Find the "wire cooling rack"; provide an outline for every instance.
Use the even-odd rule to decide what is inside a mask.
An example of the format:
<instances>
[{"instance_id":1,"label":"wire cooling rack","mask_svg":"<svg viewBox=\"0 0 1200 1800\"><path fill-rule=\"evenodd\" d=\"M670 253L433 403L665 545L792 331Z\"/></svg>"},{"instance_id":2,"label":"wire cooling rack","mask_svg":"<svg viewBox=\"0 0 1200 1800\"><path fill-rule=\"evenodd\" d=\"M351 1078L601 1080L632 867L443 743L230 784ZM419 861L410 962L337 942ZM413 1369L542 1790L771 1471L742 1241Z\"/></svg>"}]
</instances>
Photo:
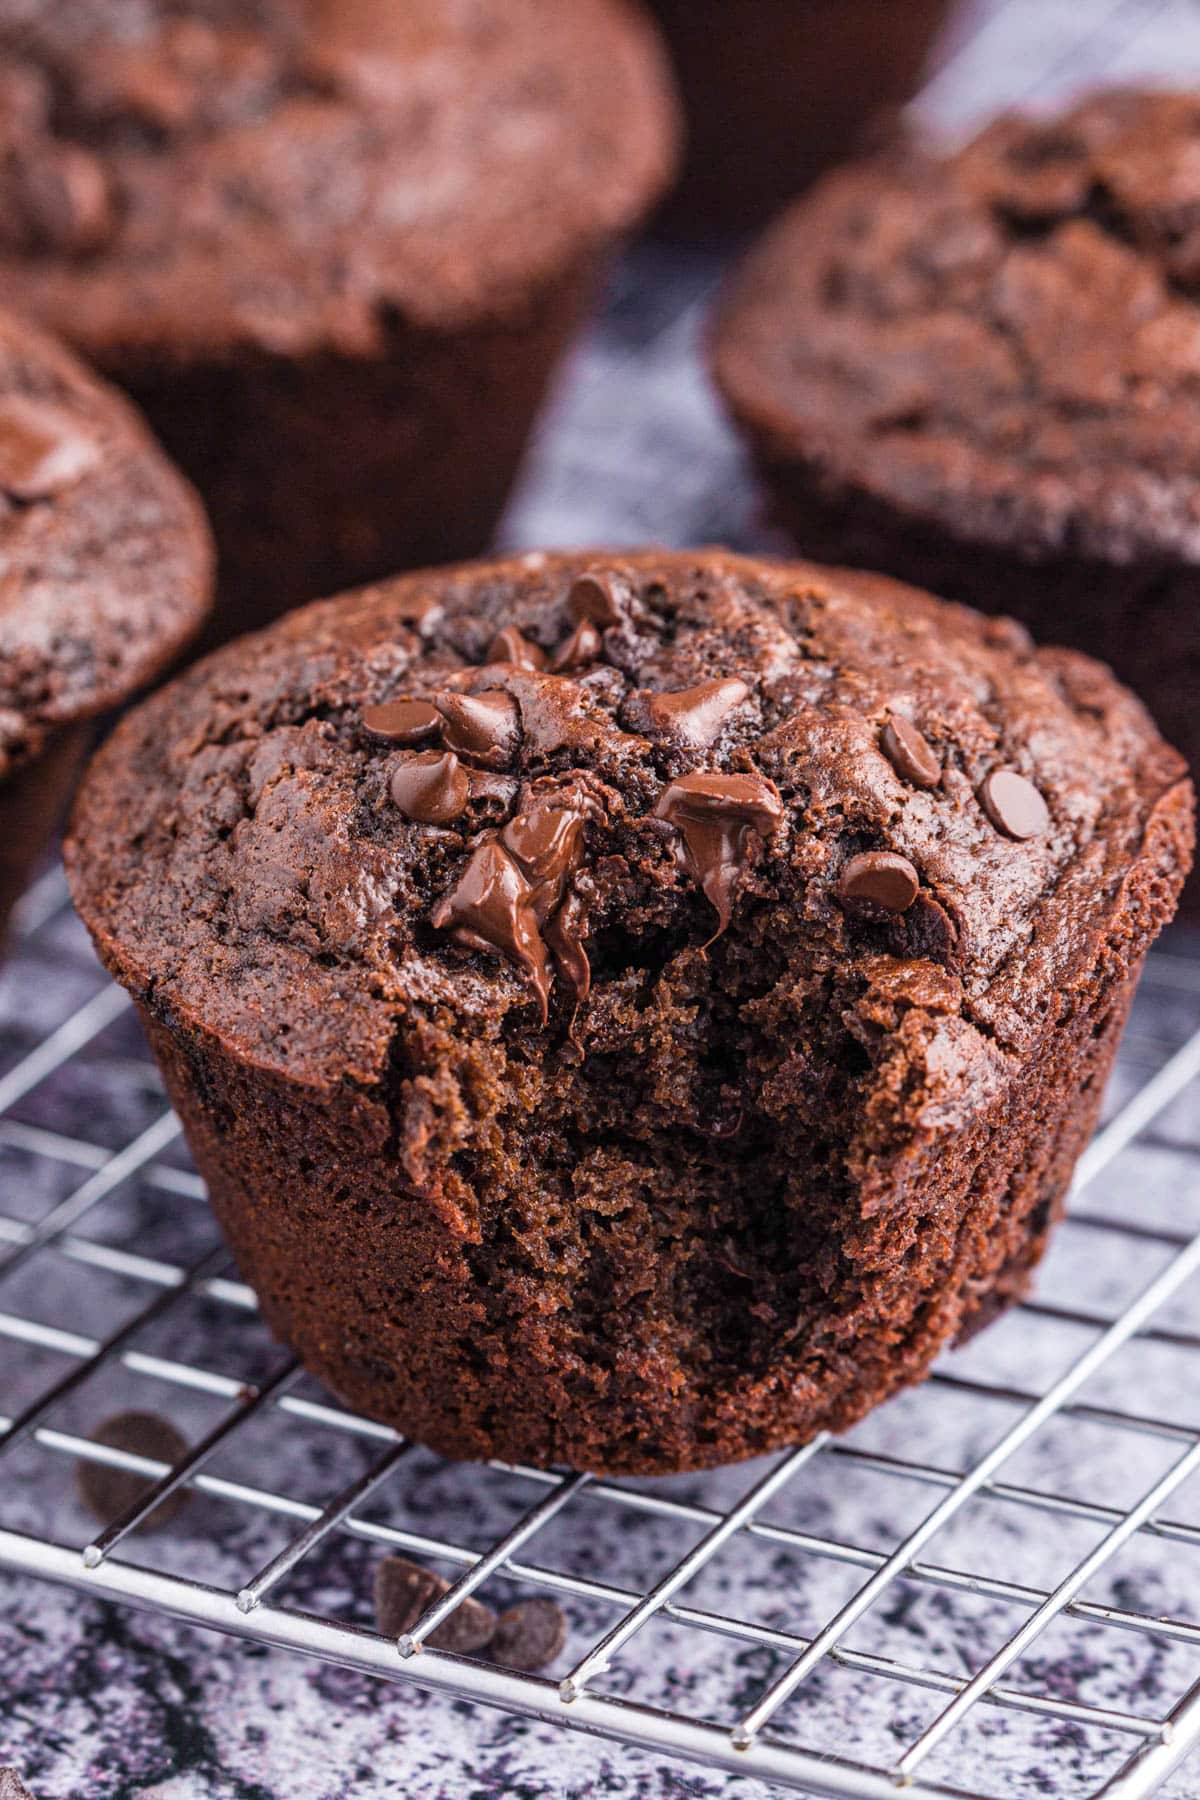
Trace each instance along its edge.
<instances>
[{"instance_id":1,"label":"wire cooling rack","mask_svg":"<svg viewBox=\"0 0 1200 1800\"><path fill-rule=\"evenodd\" d=\"M14 956L0 981L0 1566L393 1681L408 1682L814 1795L995 1797L1200 1796L1200 1773L1179 1770L1200 1734L1200 937L1176 933L1151 957L1098 1134L1080 1164L1073 1199L1032 1298L850 1433L759 1464L667 1481L611 1481L506 1466L451 1466L336 1404L272 1343L225 1253L126 998L98 970L54 868L26 897ZM506 542L765 541L738 456L700 375L699 345L716 265L648 249L618 276L607 312L579 356L506 525ZM998 98L1046 97L1079 78L1200 70L1200 16L1193 0L968 0L923 102L930 117L953 128ZM476 1589L493 1604L540 1592L563 1606L570 1631L559 1662L537 1677L431 1649L426 1639L454 1603ZM455 1584L404 1640L386 1640L372 1629L372 1573L390 1551L434 1566ZM100 1419L135 1405L175 1421L191 1446L173 1469L91 1441ZM132 1470L157 1483L137 1508L100 1532L78 1502L72 1473L86 1461ZM189 1504L165 1530L134 1530L176 1488Z\"/></svg>"},{"instance_id":2,"label":"wire cooling rack","mask_svg":"<svg viewBox=\"0 0 1200 1800\"><path fill-rule=\"evenodd\" d=\"M1139 1603L1178 1562L1200 1549L1200 1334L1192 1328L1200 1267L1200 956L1184 936L1151 958L1104 1123L1080 1164L1073 1201L1039 1293L896 1405L907 1411L899 1453L873 1447L869 1427L743 1468L685 1482L615 1481L508 1466L448 1466L322 1394L266 1336L251 1292L232 1272L125 999L91 959L55 868L26 900L0 1057L0 1339L11 1415L0 1419L0 1487L37 1526L0 1526L0 1564L204 1625L822 1795L1000 1795L1025 1791L1023 1774L1050 1769L1053 1794L1148 1795L1200 1739L1200 1604L1168 1614ZM560 1667L536 1677L429 1648L427 1636L465 1594L497 1588L555 1596L571 1625ZM455 1583L407 1637L386 1640L369 1625L370 1559L393 1550L449 1569ZM174 1468L92 1442L88 1433L118 1400L189 1422L192 1447ZM822 1743L832 1676L872 1689L905 1696L889 1704L893 1752L878 1762L855 1742ZM931 1601L969 1608L958 1656L906 1663L892 1645L898 1608ZM95 1461L156 1478L143 1501L99 1532L71 1497L72 1466ZM661 1565L635 1579L593 1566L598 1514L629 1536L652 1531ZM830 1490L873 1494L869 1542L804 1523L804 1495ZM999 1786L987 1777L988 1724L999 1714L1031 1723L1028 1766ZM704 1673L700 1708L653 1699L656 1628L670 1628L673 1666ZM350 1592L318 1611L323 1555L351 1541L366 1554ZM786 1554L792 1578L761 1611L762 1585L728 1564L733 1545L753 1556ZM978 1783L948 1786L935 1773L945 1743L979 1735ZM181 1525L140 1537L133 1528L177 1487L194 1491ZM23 1028L20 1002L52 987L64 1014L46 1035ZM434 1464L443 1499L416 1518L406 1513L406 1482L427 1487ZM296 1456L306 1437L348 1446L349 1456ZM214 1524L221 1511L254 1522L248 1539ZM1051 1756L1066 1743L1072 1769L1088 1784L1072 1787ZM1038 1482L1039 1452L1066 1475L1052 1487ZM292 1442L282 1465L269 1450L281 1423ZM103 1128L83 1137L68 1125L83 1117ZM719 1603L704 1587L722 1569Z\"/></svg>"}]
</instances>

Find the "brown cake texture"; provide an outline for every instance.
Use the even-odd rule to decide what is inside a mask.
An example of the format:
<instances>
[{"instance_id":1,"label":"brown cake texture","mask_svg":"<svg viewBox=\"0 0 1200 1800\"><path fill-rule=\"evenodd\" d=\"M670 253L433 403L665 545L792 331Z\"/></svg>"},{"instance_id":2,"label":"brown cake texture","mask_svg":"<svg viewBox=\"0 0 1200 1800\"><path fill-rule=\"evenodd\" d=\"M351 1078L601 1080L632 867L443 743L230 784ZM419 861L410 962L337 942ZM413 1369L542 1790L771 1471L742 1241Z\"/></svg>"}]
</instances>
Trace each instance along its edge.
<instances>
[{"instance_id":1,"label":"brown cake texture","mask_svg":"<svg viewBox=\"0 0 1200 1800\"><path fill-rule=\"evenodd\" d=\"M98 717L128 699L168 667L201 626L211 598L211 547L199 503L160 452L126 401L87 373L62 347L28 324L0 312L0 934L63 813Z\"/></svg>"},{"instance_id":2,"label":"brown cake texture","mask_svg":"<svg viewBox=\"0 0 1200 1800\"><path fill-rule=\"evenodd\" d=\"M55 328L130 392L210 508L221 556L221 632L261 623L286 606L403 568L475 553L488 542L553 367L618 240L654 202L673 169L676 120L665 60L651 24L625 0L107 0L28 0L1 8L0 297Z\"/></svg>"},{"instance_id":3,"label":"brown cake texture","mask_svg":"<svg viewBox=\"0 0 1200 1800\"><path fill-rule=\"evenodd\" d=\"M716 378L756 454L779 516L808 554L880 569L989 610L1015 614L1041 639L1072 644L1107 661L1142 695L1164 733L1200 769L1200 95L1122 91L1099 94L1051 121L1005 116L955 156L876 161L830 176L770 231L736 279L715 337ZM1200 908L1200 883L1193 883L1188 906Z\"/></svg>"},{"instance_id":4,"label":"brown cake texture","mask_svg":"<svg viewBox=\"0 0 1200 1800\"><path fill-rule=\"evenodd\" d=\"M951 10L950 0L649 0L672 54L687 121L687 145L681 180L666 213L672 227L690 232L740 232L763 222L831 165L861 149L869 138L887 134L901 105L915 92L935 35Z\"/></svg>"},{"instance_id":5,"label":"brown cake texture","mask_svg":"<svg viewBox=\"0 0 1200 1800\"><path fill-rule=\"evenodd\" d=\"M1092 1125L1145 949L1172 910L1191 853L1192 793L1183 763L1107 670L1072 651L1035 650L1024 632L879 578L711 552L536 556L415 575L306 609L208 659L123 721L92 767L75 815L68 862L76 901L106 965L134 994L219 1217L274 1331L349 1403L450 1455L648 1473L711 1465L840 1428L926 1369L939 1348L1022 1291Z\"/></svg>"}]
</instances>

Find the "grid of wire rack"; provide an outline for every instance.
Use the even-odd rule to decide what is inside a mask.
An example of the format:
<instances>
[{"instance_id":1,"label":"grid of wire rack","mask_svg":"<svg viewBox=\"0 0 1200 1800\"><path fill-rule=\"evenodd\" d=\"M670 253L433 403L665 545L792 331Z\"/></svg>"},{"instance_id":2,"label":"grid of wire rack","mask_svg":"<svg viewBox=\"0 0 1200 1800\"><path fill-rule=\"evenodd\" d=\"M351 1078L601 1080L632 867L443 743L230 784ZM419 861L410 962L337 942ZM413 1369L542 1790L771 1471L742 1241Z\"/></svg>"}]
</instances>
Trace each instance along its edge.
<instances>
[{"instance_id":1,"label":"grid of wire rack","mask_svg":"<svg viewBox=\"0 0 1200 1800\"><path fill-rule=\"evenodd\" d=\"M1148 965L1100 1131L1080 1163L1072 1203L1033 1298L842 1440L824 1439L762 1464L671 1482L614 1481L521 1468L452 1467L337 1405L272 1344L225 1254L125 998L94 964L55 868L26 897L0 1018L0 1566L386 1678L424 1686L816 1795L1007 1796L1037 1792L1136 1800L1171 1782L1200 1734L1200 1466L1200 1329L1200 941L1177 933ZM757 541L748 495L697 374L697 340L714 270L649 254L618 286L509 521L514 541L664 536ZM571 1629L561 1661L538 1677L438 1651L424 1641L455 1603L473 1592L551 1594L565 1608ZM1179 20L1189 1L974 0L969 26L980 36L1016 13L1070 16L1089 73L1108 73L1113 52ZM371 1628L372 1561L392 1550L446 1569L453 1588L399 1643ZM93 1442L89 1432L119 1402L165 1413L184 1424L192 1447L173 1469ZM86 1460L132 1470L156 1482L136 1508L97 1534L73 1496L70 1470ZM187 1525L141 1536L134 1528L174 1489L189 1490Z\"/></svg>"},{"instance_id":2,"label":"grid of wire rack","mask_svg":"<svg viewBox=\"0 0 1200 1800\"><path fill-rule=\"evenodd\" d=\"M0 1420L0 1466L44 1520L66 1516L66 1530L0 1528L0 1564L383 1676L404 1679L826 1796L1019 1792L1021 1787L948 1786L927 1775L943 1741L989 1712L1022 1715L1112 1744L1111 1771L1092 1792L1123 1798L1150 1793L1200 1739L1200 1614L1169 1616L1130 1601L1130 1579L1104 1584L1134 1542L1142 1552L1134 1589L1151 1562L1200 1547L1183 1495L1200 1468L1200 1413L1147 1404L1147 1375L1137 1373L1118 1404L1103 1379L1142 1346L1184 1362L1175 1384L1190 1384L1200 1335L1186 1324L1200 1271L1200 962L1182 937L1151 958L1104 1125L1085 1155L1047 1283L981 1343L1009 1331L1034 1379L1008 1380L1003 1349L974 1368L951 1358L909 1400L908 1455L874 1449L863 1431L689 1484L614 1481L534 1470L441 1465L439 1479L468 1488L501 1477L512 1514L489 1542L380 1514L374 1502L400 1491L419 1453L389 1429L340 1409L267 1340L250 1290L232 1273L123 996L91 961L56 868L26 899L16 963L18 985L70 965L70 1010L45 1037L9 1025L0 1052L0 1335L12 1412ZM441 1563L457 1575L450 1592L399 1642L308 1604L300 1575L334 1540L347 1539ZM431 1649L424 1640L459 1599L495 1580L557 1597L572 1622L563 1664L542 1678ZM755 1692L702 1711L641 1701L637 1678L646 1634L667 1621L677 1638L764 1651ZM1164 1648L1183 1653L1177 1694L1157 1708L1071 1696L1055 1679L1075 1654L1069 1640L1039 1664L1038 1650L1054 1627L1087 1635L1129 1633L1152 1654L1162 1691ZM884 1764L821 1744L822 1667L917 1694L930 1703L908 1741ZM898 1591L987 1601L975 1667L904 1663L870 1627ZM789 1522L783 1501L820 1475L848 1484L902 1481L920 1497L910 1522L889 1511L890 1539L868 1544ZM177 1417L184 1397L203 1397L212 1412L174 1468L93 1443L88 1434L118 1374L143 1406ZM137 1538L133 1528L176 1487L279 1526L279 1547L238 1570L225 1547L206 1570L203 1525ZM831 1568L847 1579L839 1596L799 1581L767 1618L739 1610L736 1570L714 1605L702 1585L736 1540ZM625 1513L635 1531L665 1524L660 1567L634 1585L577 1565L571 1547L588 1541L583 1505ZM321 1463L315 1492L278 1485L254 1428L269 1415L351 1440L356 1460L336 1477ZM63 1496L81 1458L157 1478L146 1497L106 1530L90 1532ZM1021 1450L1064 1428L1083 1441L1054 1460L1091 1477L1050 1489L1013 1470ZM953 1535L953 1524L978 1502L1029 1521L996 1559L962 1555L987 1534ZM1117 1245L1138 1290L1119 1308L1091 1305L1096 1239ZM137 1118L122 1121L79 1108L116 1067L125 1092L136 1075ZM1166 1217L1129 1178L1147 1153L1183 1180ZM918 1417L955 1408L956 1461L941 1456L920 1455ZM48 1263L77 1269L87 1286L68 1323L46 1318L40 1297L63 1290ZM72 1135L65 1119L101 1118L97 1140ZM155 1239L166 1226L187 1248L173 1257ZM1121 1495L1103 1495L1094 1478L1120 1472ZM1061 1567L1030 1574L1051 1547ZM1136 1693L1136 1654L1121 1676Z\"/></svg>"}]
</instances>

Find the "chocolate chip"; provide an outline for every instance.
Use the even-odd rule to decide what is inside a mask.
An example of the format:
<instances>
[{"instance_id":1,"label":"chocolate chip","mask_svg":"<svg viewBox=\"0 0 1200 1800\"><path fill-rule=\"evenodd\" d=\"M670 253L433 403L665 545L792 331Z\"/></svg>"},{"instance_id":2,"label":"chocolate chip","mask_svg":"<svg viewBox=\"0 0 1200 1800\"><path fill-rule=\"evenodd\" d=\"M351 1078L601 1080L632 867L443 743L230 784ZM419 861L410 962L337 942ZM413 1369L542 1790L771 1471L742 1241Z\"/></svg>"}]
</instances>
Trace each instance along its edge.
<instances>
[{"instance_id":1,"label":"chocolate chip","mask_svg":"<svg viewBox=\"0 0 1200 1800\"><path fill-rule=\"evenodd\" d=\"M17 163L18 201L34 248L82 256L100 248L111 236L117 220L107 171L97 157L79 145L38 143L33 154Z\"/></svg>"},{"instance_id":2,"label":"chocolate chip","mask_svg":"<svg viewBox=\"0 0 1200 1800\"><path fill-rule=\"evenodd\" d=\"M939 901L926 892L921 892L905 914L908 949L913 956L926 958L941 963L949 963L954 957L958 942L958 932L952 918Z\"/></svg>"},{"instance_id":3,"label":"chocolate chip","mask_svg":"<svg viewBox=\"0 0 1200 1800\"><path fill-rule=\"evenodd\" d=\"M34 1795L21 1779L15 1770L9 1767L0 1767L0 1800L36 1800Z\"/></svg>"},{"instance_id":4,"label":"chocolate chip","mask_svg":"<svg viewBox=\"0 0 1200 1800\"><path fill-rule=\"evenodd\" d=\"M188 1444L172 1423L150 1412L131 1410L108 1417L90 1435L90 1442L173 1466L187 1454ZM76 1485L82 1501L103 1526L115 1522L148 1493L161 1478L80 1458L75 1465ZM158 1529L170 1522L187 1503L190 1496L185 1488L179 1488L164 1498L138 1526L139 1530Z\"/></svg>"},{"instance_id":5,"label":"chocolate chip","mask_svg":"<svg viewBox=\"0 0 1200 1800\"><path fill-rule=\"evenodd\" d=\"M631 696L626 709L630 724L647 735L666 737L678 745L698 751L708 748L719 735L727 719L748 697L750 690L746 683L736 678L727 678L704 683L688 689L671 692L639 692Z\"/></svg>"},{"instance_id":6,"label":"chocolate chip","mask_svg":"<svg viewBox=\"0 0 1200 1800\"><path fill-rule=\"evenodd\" d=\"M361 717L362 726L373 736L394 744L408 746L427 741L437 736L441 728L442 720L437 708L427 701L408 699L397 699L364 708Z\"/></svg>"},{"instance_id":7,"label":"chocolate chip","mask_svg":"<svg viewBox=\"0 0 1200 1800\"><path fill-rule=\"evenodd\" d=\"M447 929L465 947L503 955L524 970L538 998L544 1024L548 1016L549 975L545 948L531 903L532 888L516 862L496 837L477 845L456 885L438 904L430 918L435 929Z\"/></svg>"},{"instance_id":8,"label":"chocolate chip","mask_svg":"<svg viewBox=\"0 0 1200 1800\"><path fill-rule=\"evenodd\" d=\"M0 489L18 499L30 502L50 497L71 487L99 462L99 445L74 414L52 402L13 392L0 401Z\"/></svg>"},{"instance_id":9,"label":"chocolate chip","mask_svg":"<svg viewBox=\"0 0 1200 1800\"><path fill-rule=\"evenodd\" d=\"M725 931L732 915L732 893L737 880L748 862L754 834L765 837L781 822L784 810L778 791L770 780L757 775L699 771L670 782L659 799L653 816L666 820L680 832L685 864L718 914L718 937Z\"/></svg>"},{"instance_id":10,"label":"chocolate chip","mask_svg":"<svg viewBox=\"0 0 1200 1800\"><path fill-rule=\"evenodd\" d=\"M499 835L478 845L454 889L439 904L431 918L436 929L450 929L461 944L504 954L525 970L541 1004L543 1023L548 1015L549 976L547 949L553 957L555 972L572 986L577 1002L586 997L590 984L590 966L582 943L587 933L586 909L566 885L584 858L584 822L602 812L599 801L579 782L562 783L549 779L526 790L520 809Z\"/></svg>"},{"instance_id":11,"label":"chocolate chip","mask_svg":"<svg viewBox=\"0 0 1200 1800\"><path fill-rule=\"evenodd\" d=\"M1014 771L1001 769L989 774L981 786L980 797L986 813L997 830L1014 840L1024 841L1043 835L1050 827L1050 817L1046 802L1034 784Z\"/></svg>"},{"instance_id":12,"label":"chocolate chip","mask_svg":"<svg viewBox=\"0 0 1200 1800\"><path fill-rule=\"evenodd\" d=\"M447 1593L450 1584L433 1572L402 1557L394 1556L383 1559L376 1568L374 1586L375 1627L385 1636L396 1639L410 1631L430 1605ZM467 1596L425 1641L433 1648L464 1655L479 1651L491 1642L497 1623L495 1612L472 1596Z\"/></svg>"},{"instance_id":13,"label":"chocolate chip","mask_svg":"<svg viewBox=\"0 0 1200 1800\"><path fill-rule=\"evenodd\" d=\"M391 779L391 796L398 810L415 823L440 826L447 825L460 817L467 805L470 791L467 773L453 752L428 751L420 753L397 764Z\"/></svg>"},{"instance_id":14,"label":"chocolate chip","mask_svg":"<svg viewBox=\"0 0 1200 1800\"><path fill-rule=\"evenodd\" d=\"M887 851L868 851L852 857L843 870L837 885L837 898L848 911L877 910L892 914L903 914L914 902L920 889L919 875L913 865L904 857Z\"/></svg>"},{"instance_id":15,"label":"chocolate chip","mask_svg":"<svg viewBox=\"0 0 1200 1800\"><path fill-rule=\"evenodd\" d=\"M606 571L588 571L575 578L569 591L567 605L572 618L579 622L587 621L601 628L613 627L620 624L625 616L631 596L627 584L618 576Z\"/></svg>"},{"instance_id":16,"label":"chocolate chip","mask_svg":"<svg viewBox=\"0 0 1200 1800\"><path fill-rule=\"evenodd\" d=\"M603 640L597 627L587 618L579 623L566 641L555 653L549 664L551 673L560 673L601 660L603 651Z\"/></svg>"},{"instance_id":17,"label":"chocolate chip","mask_svg":"<svg viewBox=\"0 0 1200 1800\"><path fill-rule=\"evenodd\" d=\"M894 714L886 723L881 734L881 748L899 776L914 786L931 788L937 785L941 776L940 760L920 731L909 720Z\"/></svg>"},{"instance_id":18,"label":"chocolate chip","mask_svg":"<svg viewBox=\"0 0 1200 1800\"><path fill-rule=\"evenodd\" d=\"M491 1658L504 1666L527 1672L535 1672L547 1666L562 1652L566 1639L566 1620L561 1608L544 1596L521 1601L499 1615L489 1649Z\"/></svg>"},{"instance_id":19,"label":"chocolate chip","mask_svg":"<svg viewBox=\"0 0 1200 1800\"><path fill-rule=\"evenodd\" d=\"M443 739L449 748L490 768L499 769L510 764L520 743L520 716L516 700L504 690L488 690L476 695L442 692L435 696L434 703L443 718Z\"/></svg>"},{"instance_id":20,"label":"chocolate chip","mask_svg":"<svg viewBox=\"0 0 1200 1800\"><path fill-rule=\"evenodd\" d=\"M545 667L546 657L540 647L526 638L514 626L506 626L495 635L486 654L488 662L509 663L521 668L539 670Z\"/></svg>"}]
</instances>

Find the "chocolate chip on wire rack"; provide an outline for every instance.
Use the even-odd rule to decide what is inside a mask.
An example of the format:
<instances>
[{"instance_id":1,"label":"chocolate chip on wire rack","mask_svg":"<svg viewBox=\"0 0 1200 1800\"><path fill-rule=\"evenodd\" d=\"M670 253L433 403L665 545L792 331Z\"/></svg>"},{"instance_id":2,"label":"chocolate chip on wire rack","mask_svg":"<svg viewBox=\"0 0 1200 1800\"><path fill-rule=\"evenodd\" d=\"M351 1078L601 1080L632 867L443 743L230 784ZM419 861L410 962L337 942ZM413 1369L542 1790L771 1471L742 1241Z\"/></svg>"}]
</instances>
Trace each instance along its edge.
<instances>
[{"instance_id":1,"label":"chocolate chip on wire rack","mask_svg":"<svg viewBox=\"0 0 1200 1800\"><path fill-rule=\"evenodd\" d=\"M389 1637L397 1638L411 1630L428 1607L448 1591L450 1584L433 1572L398 1555L381 1560L375 1572L374 1601L377 1630ZM497 1623L495 1612L470 1595L430 1635L427 1641L432 1648L463 1655L475 1653L489 1644Z\"/></svg>"},{"instance_id":2,"label":"chocolate chip on wire rack","mask_svg":"<svg viewBox=\"0 0 1200 1800\"><path fill-rule=\"evenodd\" d=\"M552 1601L542 1596L518 1602L499 1616L489 1648L491 1659L503 1665L523 1672L535 1672L549 1665L562 1651L566 1638L566 1619L561 1609Z\"/></svg>"},{"instance_id":3,"label":"chocolate chip on wire rack","mask_svg":"<svg viewBox=\"0 0 1200 1800\"><path fill-rule=\"evenodd\" d=\"M88 1435L93 1443L173 1466L185 1456L189 1446L175 1426L158 1415L132 1409L109 1417ZM75 1465L76 1484L81 1500L105 1527L117 1520L146 1495L161 1477L80 1458ZM179 1488L164 1498L138 1526L139 1530L158 1529L170 1522L191 1498L186 1488Z\"/></svg>"}]
</instances>

